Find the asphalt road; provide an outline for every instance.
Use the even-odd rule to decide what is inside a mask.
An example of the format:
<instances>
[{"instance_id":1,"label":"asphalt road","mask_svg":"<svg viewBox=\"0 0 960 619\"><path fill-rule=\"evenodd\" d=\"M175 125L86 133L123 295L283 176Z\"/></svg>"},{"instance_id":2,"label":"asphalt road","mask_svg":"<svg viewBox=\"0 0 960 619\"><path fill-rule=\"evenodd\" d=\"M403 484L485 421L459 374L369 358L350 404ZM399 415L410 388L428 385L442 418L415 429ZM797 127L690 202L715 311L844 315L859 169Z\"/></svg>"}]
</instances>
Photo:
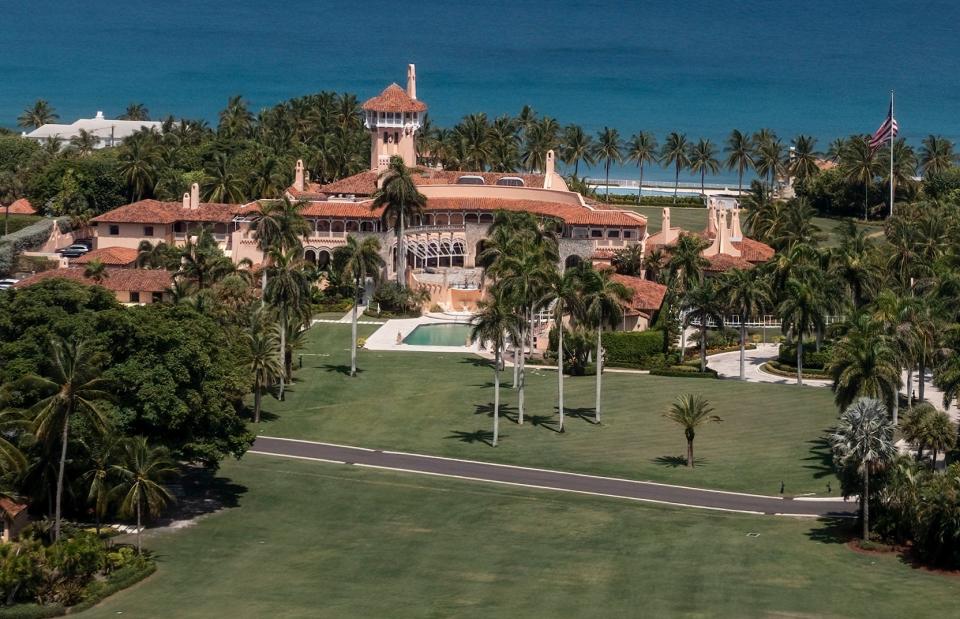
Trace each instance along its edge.
<instances>
[{"instance_id":1,"label":"asphalt road","mask_svg":"<svg viewBox=\"0 0 960 619\"><path fill-rule=\"evenodd\" d=\"M727 492L556 471L345 446L323 443L258 436L251 453L305 459L412 473L450 477L469 480L559 491L563 491L695 508L756 514L812 516L853 516L858 508L856 501L830 500L798 500L779 497Z\"/></svg>"}]
</instances>

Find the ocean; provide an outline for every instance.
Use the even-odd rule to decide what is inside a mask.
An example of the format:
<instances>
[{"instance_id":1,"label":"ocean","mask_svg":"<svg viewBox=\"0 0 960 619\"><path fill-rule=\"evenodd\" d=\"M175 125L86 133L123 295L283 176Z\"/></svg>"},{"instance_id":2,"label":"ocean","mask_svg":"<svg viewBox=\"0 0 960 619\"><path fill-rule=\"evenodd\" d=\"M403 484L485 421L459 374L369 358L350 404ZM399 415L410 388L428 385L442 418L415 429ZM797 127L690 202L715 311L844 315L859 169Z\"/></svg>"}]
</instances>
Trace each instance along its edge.
<instances>
[{"instance_id":1,"label":"ocean","mask_svg":"<svg viewBox=\"0 0 960 619\"><path fill-rule=\"evenodd\" d=\"M490 0L482 3L455 1L273 2L262 0L0 0L4 26L0 40L0 126L15 127L18 114L38 97L51 101L65 123L103 110L107 116L119 115L130 101L146 103L152 116L203 117L213 122L229 96L241 93L255 110L290 97L323 90L354 92L363 101L394 81L403 84L407 62L417 63L419 97L428 103L434 122L448 126L470 112L517 113L525 103L563 123L577 122L593 132L605 126L616 127L624 137L642 129L654 132L660 140L673 130L721 143L732 128L752 131L767 126L788 140L800 132L816 136L823 150L834 137L874 131L886 115L890 89L896 90L896 113L903 135L915 145L930 132L960 141L960 38L956 34L960 4L949 2L811 0L640 2ZM668 170L651 170L647 178L673 180ZM617 169L615 177L634 173L629 169ZM734 178L726 172L714 180Z\"/></svg>"}]
</instances>

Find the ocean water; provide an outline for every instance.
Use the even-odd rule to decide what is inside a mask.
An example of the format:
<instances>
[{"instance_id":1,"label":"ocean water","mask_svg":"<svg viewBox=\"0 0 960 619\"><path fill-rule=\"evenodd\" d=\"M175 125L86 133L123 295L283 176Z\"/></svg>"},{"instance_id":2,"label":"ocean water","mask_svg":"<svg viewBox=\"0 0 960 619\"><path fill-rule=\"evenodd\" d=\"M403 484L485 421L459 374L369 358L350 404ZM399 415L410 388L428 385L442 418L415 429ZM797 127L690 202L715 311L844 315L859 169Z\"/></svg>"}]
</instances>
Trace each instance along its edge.
<instances>
[{"instance_id":1,"label":"ocean water","mask_svg":"<svg viewBox=\"0 0 960 619\"><path fill-rule=\"evenodd\" d=\"M644 128L662 136L674 130L720 142L733 127L748 131L769 126L787 139L801 132L816 136L822 149L836 136L873 131L886 114L890 89L896 89L898 119L904 136L915 143L931 132L960 140L960 38L956 34L960 4L946 1L749 0L723 3L700 0L644 2L489 0L485 1L349 2L242 0L0 0L0 126L15 127L17 115L36 98L48 98L66 122L102 110L109 116L119 114L130 101L144 102L153 116L215 117L230 95L243 94L255 109L292 96L323 90L355 92L362 101L393 81L403 84L407 62L417 63L419 97L429 104L432 119L444 126L470 112L517 113L525 103L563 123L576 122L593 131L612 125L625 136ZM660 169L647 177L673 180L671 172Z\"/></svg>"}]
</instances>

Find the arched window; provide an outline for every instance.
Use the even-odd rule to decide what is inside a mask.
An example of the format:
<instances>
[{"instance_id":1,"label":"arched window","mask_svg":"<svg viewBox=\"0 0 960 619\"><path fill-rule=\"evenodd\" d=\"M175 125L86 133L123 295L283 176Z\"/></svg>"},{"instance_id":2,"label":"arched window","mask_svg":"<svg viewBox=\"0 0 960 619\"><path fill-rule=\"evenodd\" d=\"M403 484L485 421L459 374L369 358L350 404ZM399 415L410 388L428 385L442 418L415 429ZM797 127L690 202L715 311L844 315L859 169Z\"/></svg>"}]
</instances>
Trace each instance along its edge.
<instances>
[{"instance_id":1,"label":"arched window","mask_svg":"<svg viewBox=\"0 0 960 619\"><path fill-rule=\"evenodd\" d=\"M371 221L364 221L360 223L360 230L366 232L370 232L374 231L374 223Z\"/></svg>"},{"instance_id":2,"label":"arched window","mask_svg":"<svg viewBox=\"0 0 960 619\"><path fill-rule=\"evenodd\" d=\"M326 250L319 250L317 253L316 264L318 268L323 270L328 269L330 264L331 256L330 252Z\"/></svg>"}]
</instances>

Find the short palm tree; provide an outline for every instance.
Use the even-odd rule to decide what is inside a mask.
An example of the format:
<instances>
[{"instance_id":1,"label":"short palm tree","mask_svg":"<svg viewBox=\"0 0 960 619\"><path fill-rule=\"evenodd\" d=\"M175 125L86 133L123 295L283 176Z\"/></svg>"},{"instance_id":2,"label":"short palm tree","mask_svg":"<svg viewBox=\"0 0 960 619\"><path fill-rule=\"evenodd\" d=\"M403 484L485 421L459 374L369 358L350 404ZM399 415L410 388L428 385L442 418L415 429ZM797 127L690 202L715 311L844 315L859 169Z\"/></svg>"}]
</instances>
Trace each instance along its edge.
<instances>
[{"instance_id":1,"label":"short palm tree","mask_svg":"<svg viewBox=\"0 0 960 619\"><path fill-rule=\"evenodd\" d=\"M39 99L30 107L26 108L22 114L18 117L18 126L27 129L36 129L43 125L51 123L59 119L59 115L55 111L53 107L45 100Z\"/></svg>"},{"instance_id":2,"label":"short palm tree","mask_svg":"<svg viewBox=\"0 0 960 619\"><path fill-rule=\"evenodd\" d=\"M84 277L92 280L99 285L109 276L106 266L100 258L96 258L87 264L84 270Z\"/></svg>"},{"instance_id":3,"label":"short palm tree","mask_svg":"<svg viewBox=\"0 0 960 619\"><path fill-rule=\"evenodd\" d=\"M613 279L613 272L608 269L599 270L590 268L583 268L578 271L578 280L581 287L581 311L585 323L596 329L596 381L595 418L597 423L601 423L601 406L603 362L602 333L605 327L617 328L623 317L623 306L632 296L629 290L622 284Z\"/></svg>"},{"instance_id":4,"label":"short palm tree","mask_svg":"<svg viewBox=\"0 0 960 619\"><path fill-rule=\"evenodd\" d=\"M783 300L778 307L784 332L795 340L797 351L797 384L802 386L803 336L816 330L821 332L825 326L827 310L827 301L823 294L821 280L815 276L803 278L791 278L787 280L784 291Z\"/></svg>"},{"instance_id":5,"label":"short palm tree","mask_svg":"<svg viewBox=\"0 0 960 619\"><path fill-rule=\"evenodd\" d=\"M868 397L888 403L893 413L893 425L898 423L896 406L901 380L901 373L896 353L889 339L871 319L868 314L860 314L852 320L851 328L834 346L833 355L828 367L833 379L833 388L837 405L842 410L847 408L859 397Z\"/></svg>"},{"instance_id":6,"label":"short palm tree","mask_svg":"<svg viewBox=\"0 0 960 619\"><path fill-rule=\"evenodd\" d=\"M284 253L277 249L271 250L269 257L270 265L267 269L269 274L269 281L266 288L265 299L279 318L280 345L279 350L279 365L285 367L286 335L289 324L309 319L311 293L311 282L306 272L300 248L294 248ZM285 383L282 371L279 386L279 399L283 399Z\"/></svg>"},{"instance_id":7,"label":"short palm tree","mask_svg":"<svg viewBox=\"0 0 960 619\"><path fill-rule=\"evenodd\" d=\"M928 176L940 173L950 168L957 162L957 158L952 141L941 136L929 135L923 139L920 155L920 169L924 176Z\"/></svg>"},{"instance_id":8,"label":"short palm tree","mask_svg":"<svg viewBox=\"0 0 960 619\"><path fill-rule=\"evenodd\" d=\"M752 317L762 314L763 310L772 305L772 291L767 280L760 271L754 270L733 269L724 274L720 285L721 295L725 306L737 315L740 321L740 343L739 374L740 380L745 380L745 353L747 329L746 322Z\"/></svg>"},{"instance_id":9,"label":"short palm tree","mask_svg":"<svg viewBox=\"0 0 960 619\"><path fill-rule=\"evenodd\" d=\"M605 168L606 196L609 197L609 176L610 168L612 163L620 163L623 159L621 148L622 146L618 131L614 128L605 127L602 131L598 132L593 151L593 155L596 160L602 162Z\"/></svg>"},{"instance_id":10,"label":"short palm tree","mask_svg":"<svg viewBox=\"0 0 960 619\"><path fill-rule=\"evenodd\" d=\"M691 468L695 467L694 452L694 441L697 428L707 423L718 423L722 421L720 417L713 414L714 410L703 396L698 394L685 394L678 397L667 412L663 416L682 427L687 441L687 451L686 456L687 466Z\"/></svg>"},{"instance_id":11,"label":"short palm tree","mask_svg":"<svg viewBox=\"0 0 960 619\"><path fill-rule=\"evenodd\" d=\"M499 437L500 375L500 369L503 351L508 340L518 341L521 320L512 310L509 303L503 298L502 294L495 294L491 300L480 303L478 312L471 320L472 327L470 337L471 341L491 345L494 355L494 396L493 419L494 420L492 446L496 447Z\"/></svg>"},{"instance_id":12,"label":"short palm tree","mask_svg":"<svg viewBox=\"0 0 960 619\"><path fill-rule=\"evenodd\" d=\"M89 468L83 475L83 480L89 482L87 500L93 507L97 535L100 535L101 523L110 501L113 488L112 481L111 468L115 461L118 449L118 438L107 432L92 445L88 446L89 458Z\"/></svg>"},{"instance_id":13,"label":"short palm tree","mask_svg":"<svg viewBox=\"0 0 960 619\"><path fill-rule=\"evenodd\" d=\"M120 503L120 513L127 516L136 516L137 524L137 552L142 553L142 521L143 511L149 517L156 517L165 506L174 501L172 494L164 487L163 482L177 475L176 466L165 447L150 447L145 437L138 436L126 440L122 447L121 462L111 468L120 480L114 491Z\"/></svg>"},{"instance_id":14,"label":"short palm tree","mask_svg":"<svg viewBox=\"0 0 960 619\"><path fill-rule=\"evenodd\" d=\"M593 138L588 134L579 125L569 125L564 129L561 150L564 163L568 165L574 165L574 177L579 176L578 171L580 161L584 161L587 165L593 165L595 161L593 155Z\"/></svg>"},{"instance_id":15,"label":"short palm tree","mask_svg":"<svg viewBox=\"0 0 960 619\"><path fill-rule=\"evenodd\" d=\"M254 422L259 423L261 414L262 392L276 380L281 378L283 371L280 361L280 346L276 328L267 321L263 312L263 308L258 308L254 313L251 323L245 334L246 345L244 349L245 355L245 361L253 378L254 400Z\"/></svg>"},{"instance_id":16,"label":"short palm tree","mask_svg":"<svg viewBox=\"0 0 960 619\"><path fill-rule=\"evenodd\" d=\"M363 290L368 277L372 278L375 282L379 282L381 270L385 263L380 254L381 247L378 238L370 235L358 240L355 236L351 235L347 237L345 245L337 248L334 252L333 261L335 268L339 270L342 281L352 281L355 285L355 290L352 314L351 361L350 377L356 376L358 307L362 301Z\"/></svg>"},{"instance_id":17,"label":"short palm tree","mask_svg":"<svg viewBox=\"0 0 960 619\"><path fill-rule=\"evenodd\" d=\"M705 177L706 173L717 174L720 168L720 163L716 158L716 151L714 145L710 140L701 138L696 144L691 145L689 157L690 159L690 168L692 172L701 174L701 195L705 196Z\"/></svg>"},{"instance_id":18,"label":"short palm tree","mask_svg":"<svg viewBox=\"0 0 960 619\"><path fill-rule=\"evenodd\" d=\"M638 205L642 196L642 191L645 163L658 163L658 144L656 138L652 133L645 131L641 131L630 138L626 145L627 152L626 157L627 161L635 162L639 169L638 200Z\"/></svg>"},{"instance_id":19,"label":"short palm tree","mask_svg":"<svg viewBox=\"0 0 960 619\"><path fill-rule=\"evenodd\" d=\"M142 240L138 246L138 253L135 263L137 268L151 269L158 268L165 268L169 262L169 246L163 241L158 241L155 245L146 240Z\"/></svg>"},{"instance_id":20,"label":"short palm tree","mask_svg":"<svg viewBox=\"0 0 960 619\"><path fill-rule=\"evenodd\" d=\"M815 149L816 145L816 139L810 136L804 135L798 135L793 142L793 148L791 152L791 160L789 166L789 171L792 176L801 181L814 177L819 173L820 169L817 164L818 154Z\"/></svg>"},{"instance_id":21,"label":"short palm tree","mask_svg":"<svg viewBox=\"0 0 960 619\"><path fill-rule=\"evenodd\" d=\"M93 351L87 342L81 339L53 339L50 343L49 360L50 376L28 375L26 381L40 391L52 391L53 393L39 400L29 409L28 414L33 419L33 432L39 439L51 444L60 441L60 453L55 504L54 538L59 539L61 524L61 509L65 470L71 422L76 417L82 418L87 426L102 433L106 430L108 423L107 414L99 407L99 402L109 400L111 396L106 389L111 385L102 375L103 354Z\"/></svg>"},{"instance_id":22,"label":"short palm tree","mask_svg":"<svg viewBox=\"0 0 960 619\"><path fill-rule=\"evenodd\" d=\"M81 157L86 157L93 153L96 149L101 139L92 132L84 129L80 129L76 136L70 138L70 143L71 151Z\"/></svg>"},{"instance_id":23,"label":"short palm tree","mask_svg":"<svg viewBox=\"0 0 960 619\"><path fill-rule=\"evenodd\" d=\"M841 414L838 425L829 437L835 460L841 467L853 466L862 477L862 493L860 497L861 514L864 540L869 539L869 481L871 473L892 461L896 454L894 443L894 426L889 418L885 407L881 401L869 398L859 398Z\"/></svg>"},{"instance_id":24,"label":"short palm tree","mask_svg":"<svg viewBox=\"0 0 960 619\"><path fill-rule=\"evenodd\" d=\"M370 210L383 209L381 217L385 227L392 225L397 237L395 263L397 284L405 288L406 255L404 231L407 219L421 212L426 203L426 197L417 190L410 170L405 164L402 158L396 156L391 158L389 166L380 176L380 188L374 195Z\"/></svg>"},{"instance_id":25,"label":"short palm tree","mask_svg":"<svg viewBox=\"0 0 960 619\"><path fill-rule=\"evenodd\" d=\"M150 119L148 110L144 104L135 102L129 104L126 108L124 113L118 117L118 119L136 121L147 121Z\"/></svg>"},{"instance_id":26,"label":"short palm tree","mask_svg":"<svg viewBox=\"0 0 960 619\"><path fill-rule=\"evenodd\" d=\"M719 329L723 329L724 300L719 293L717 286L712 280L706 279L686 289L681 306L686 318L681 326L685 330L695 316L699 321L700 343L700 372L706 372L706 360L708 325L711 321L717 324Z\"/></svg>"},{"instance_id":27,"label":"short palm tree","mask_svg":"<svg viewBox=\"0 0 960 619\"><path fill-rule=\"evenodd\" d=\"M673 165L675 172L675 180L674 203L676 202L679 184L679 175L680 171L689 167L691 162L689 156L689 145L685 134L675 132L671 132L668 136L662 148L660 155L660 160L663 165L668 167Z\"/></svg>"}]
</instances>

